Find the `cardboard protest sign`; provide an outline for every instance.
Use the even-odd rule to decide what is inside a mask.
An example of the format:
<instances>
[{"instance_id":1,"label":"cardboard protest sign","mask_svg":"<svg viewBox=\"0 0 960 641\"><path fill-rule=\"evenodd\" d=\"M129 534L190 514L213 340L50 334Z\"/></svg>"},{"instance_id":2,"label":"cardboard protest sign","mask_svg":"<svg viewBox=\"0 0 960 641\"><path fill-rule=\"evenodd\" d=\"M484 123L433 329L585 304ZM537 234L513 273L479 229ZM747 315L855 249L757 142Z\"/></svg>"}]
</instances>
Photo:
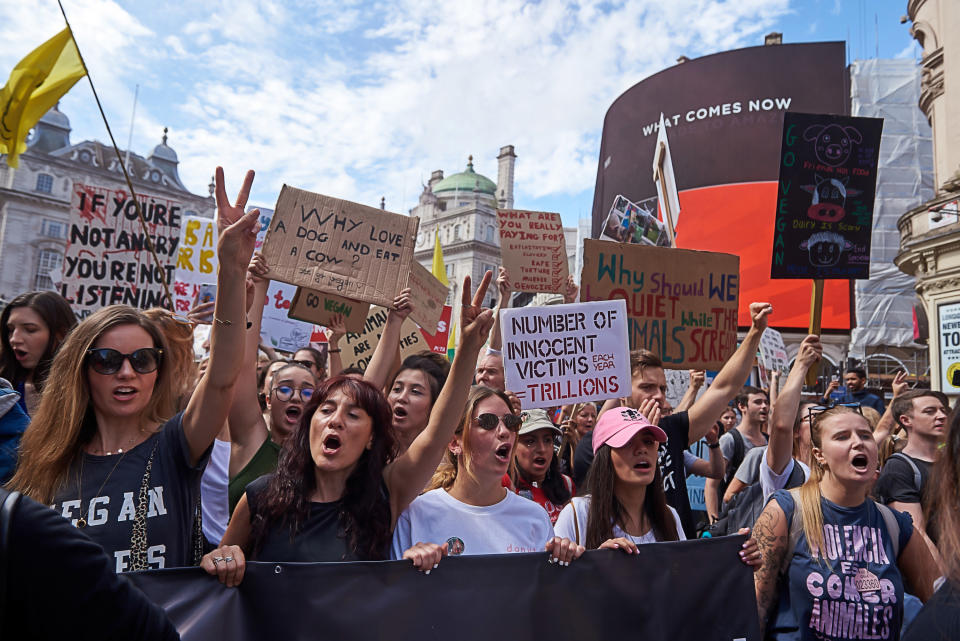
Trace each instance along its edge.
<instances>
[{"instance_id":1,"label":"cardboard protest sign","mask_svg":"<svg viewBox=\"0 0 960 641\"><path fill-rule=\"evenodd\" d=\"M432 334L422 327L420 329L429 350L446 356L451 323L452 307L444 304L440 318L437 323L436 331Z\"/></svg>"},{"instance_id":2,"label":"cardboard protest sign","mask_svg":"<svg viewBox=\"0 0 960 641\"><path fill-rule=\"evenodd\" d=\"M199 285L216 283L218 262L216 253L218 232L214 219L195 216L186 216L182 220L175 275L173 285L174 307L175 312L182 314L189 312L199 291Z\"/></svg>"},{"instance_id":3,"label":"cardboard protest sign","mask_svg":"<svg viewBox=\"0 0 960 641\"><path fill-rule=\"evenodd\" d=\"M370 304L352 300L335 295L297 287L287 317L324 326L329 326L333 317L337 315L342 316L348 332L358 333L362 331L370 308Z\"/></svg>"},{"instance_id":4,"label":"cardboard protest sign","mask_svg":"<svg viewBox=\"0 0 960 641\"><path fill-rule=\"evenodd\" d=\"M771 328L767 328L762 335L759 348L759 363L760 374L765 383L769 383L769 374L774 371L786 372L789 360L781 333Z\"/></svg>"},{"instance_id":5,"label":"cardboard protest sign","mask_svg":"<svg viewBox=\"0 0 960 641\"><path fill-rule=\"evenodd\" d=\"M412 261L408 285L411 289L413 308L409 318L431 335L437 331L437 324L443 310L450 289L440 281L428 270L417 261Z\"/></svg>"},{"instance_id":6,"label":"cardboard protest sign","mask_svg":"<svg viewBox=\"0 0 960 641\"><path fill-rule=\"evenodd\" d=\"M512 287L515 291L560 293L564 292L568 274L566 246L560 214L555 213L514 210L498 210L497 214L503 266L508 270Z\"/></svg>"},{"instance_id":7,"label":"cardboard protest sign","mask_svg":"<svg viewBox=\"0 0 960 641\"><path fill-rule=\"evenodd\" d=\"M784 121L771 272L772 279L869 279L870 247L882 119L785 112Z\"/></svg>"},{"instance_id":8,"label":"cardboard protest sign","mask_svg":"<svg viewBox=\"0 0 960 641\"><path fill-rule=\"evenodd\" d=\"M387 318L387 309L375 306L370 309L363 330L359 333L348 333L340 340L339 345L341 349L341 360L344 368L355 367L365 370L370 360L382 334ZM422 351L429 349L420 330L408 317L404 321L401 327L400 347L401 359Z\"/></svg>"},{"instance_id":9,"label":"cardboard protest sign","mask_svg":"<svg viewBox=\"0 0 960 641\"><path fill-rule=\"evenodd\" d=\"M630 349L649 349L660 357L667 369L719 369L737 346L737 307L739 287L739 258L735 255L639 245L631 245L586 239L584 249L584 260L581 281L582 300L604 300L619 298L626 299Z\"/></svg>"},{"instance_id":10,"label":"cardboard protest sign","mask_svg":"<svg viewBox=\"0 0 960 641\"><path fill-rule=\"evenodd\" d=\"M270 279L389 307L398 292L406 285L411 268L415 238L419 223L419 218L399 215L355 203L313 193L283 185L262 249L263 254L270 269L268 275Z\"/></svg>"},{"instance_id":11,"label":"cardboard protest sign","mask_svg":"<svg viewBox=\"0 0 960 641\"><path fill-rule=\"evenodd\" d=\"M163 289L163 280L172 285L180 233L182 205L177 202L147 194L138 194L149 237L153 242L160 265L155 264L137 214L136 204L127 191L74 182L71 200L69 232L65 248L60 293L68 301L79 318L84 318L99 308L113 304L124 304L143 309L154 307L170 307Z\"/></svg>"},{"instance_id":12,"label":"cardboard protest sign","mask_svg":"<svg viewBox=\"0 0 960 641\"><path fill-rule=\"evenodd\" d=\"M627 309L624 300L606 300L598 302L516 308L502 310L503 355L506 387L517 395L523 408L538 408L628 396L631 382L627 328Z\"/></svg>"}]
</instances>

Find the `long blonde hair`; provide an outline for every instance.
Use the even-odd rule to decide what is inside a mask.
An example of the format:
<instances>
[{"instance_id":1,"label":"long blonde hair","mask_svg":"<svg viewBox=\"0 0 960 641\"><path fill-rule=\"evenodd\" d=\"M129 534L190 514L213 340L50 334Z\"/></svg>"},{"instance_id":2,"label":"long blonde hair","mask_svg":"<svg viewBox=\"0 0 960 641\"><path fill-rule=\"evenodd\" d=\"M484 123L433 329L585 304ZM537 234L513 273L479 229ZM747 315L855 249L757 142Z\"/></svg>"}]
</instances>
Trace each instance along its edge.
<instances>
[{"instance_id":1,"label":"long blonde hair","mask_svg":"<svg viewBox=\"0 0 960 641\"><path fill-rule=\"evenodd\" d=\"M158 325L165 335L168 349L164 354L164 358L168 363L170 372L174 381L179 383L176 396L171 407L164 409L163 414L169 418L185 407L187 402L198 383L198 368L194 358L194 335L192 323L179 320L171 311L161 308L151 308L142 313Z\"/></svg>"},{"instance_id":2,"label":"long blonde hair","mask_svg":"<svg viewBox=\"0 0 960 641\"><path fill-rule=\"evenodd\" d=\"M484 400L495 396L503 400L509 411L513 413L512 406L508 398L503 392L488 387L476 385L472 387L468 396L464 411L460 418L455 434L462 437L462 454L456 455L448 449L445 456L424 491L440 488L448 490L452 487L457 477L461 459L466 465L470 456L470 431L469 427L472 422L477 405ZM510 460L513 461L513 452L510 452Z\"/></svg>"},{"instance_id":3,"label":"long blonde hair","mask_svg":"<svg viewBox=\"0 0 960 641\"><path fill-rule=\"evenodd\" d=\"M42 503L50 504L66 480L71 463L80 452L82 446L93 437L95 430L86 365L87 352L105 332L117 326L134 325L141 327L152 337L154 346L167 351L166 339L162 331L140 311L128 306L116 305L100 309L79 324L67 337L54 359L40 405L21 441L18 468L9 486ZM177 388L167 360L162 357L151 397L140 418L145 424L156 425L171 417L165 413L175 400Z\"/></svg>"},{"instance_id":4,"label":"long blonde hair","mask_svg":"<svg viewBox=\"0 0 960 641\"><path fill-rule=\"evenodd\" d=\"M810 463L810 474L808 480L798 489L799 499L798 507L801 511L804 533L812 558L817 557L824 560L823 549L824 551L822 496L820 484L825 475L825 470L816 457L812 455ZM846 406L835 406L813 417L810 427L812 447L821 449L822 439L822 431L824 422L836 417L846 414L852 414L861 418L869 425L868 421L858 412Z\"/></svg>"}]
</instances>

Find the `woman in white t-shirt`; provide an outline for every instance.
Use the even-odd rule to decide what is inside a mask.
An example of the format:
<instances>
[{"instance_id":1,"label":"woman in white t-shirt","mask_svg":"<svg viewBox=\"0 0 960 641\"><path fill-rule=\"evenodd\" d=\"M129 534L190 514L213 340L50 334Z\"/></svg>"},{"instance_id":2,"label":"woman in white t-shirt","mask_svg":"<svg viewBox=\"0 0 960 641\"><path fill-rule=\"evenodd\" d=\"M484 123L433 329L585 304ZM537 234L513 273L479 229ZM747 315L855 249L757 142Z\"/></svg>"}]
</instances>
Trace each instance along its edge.
<instances>
[{"instance_id":1,"label":"woman in white t-shirt","mask_svg":"<svg viewBox=\"0 0 960 641\"><path fill-rule=\"evenodd\" d=\"M548 551L552 561L567 565L585 550L571 541L555 537L548 514L537 504L503 488L502 479L512 459L522 418L514 414L505 393L476 385L470 392L462 419L448 448L447 457L428 487L433 488L413 501L399 519L393 536L392 558L411 558L417 567L426 568L436 564L443 555L519 553Z\"/></svg>"},{"instance_id":2,"label":"woman in white t-shirt","mask_svg":"<svg viewBox=\"0 0 960 641\"><path fill-rule=\"evenodd\" d=\"M593 432L593 445L595 456L586 480L589 495L582 497L574 497L558 517L554 530L557 536L572 538L587 549L619 549L630 554L637 553L639 544L686 540L677 511L667 504L658 463L659 445L667 440L667 434L656 425L660 417L659 406L653 401L641 405L640 411L629 408L617 408L603 413ZM741 559L749 565L757 566L761 563L756 543L749 539L740 552ZM739 534L746 534L750 531L745 528Z\"/></svg>"}]
</instances>

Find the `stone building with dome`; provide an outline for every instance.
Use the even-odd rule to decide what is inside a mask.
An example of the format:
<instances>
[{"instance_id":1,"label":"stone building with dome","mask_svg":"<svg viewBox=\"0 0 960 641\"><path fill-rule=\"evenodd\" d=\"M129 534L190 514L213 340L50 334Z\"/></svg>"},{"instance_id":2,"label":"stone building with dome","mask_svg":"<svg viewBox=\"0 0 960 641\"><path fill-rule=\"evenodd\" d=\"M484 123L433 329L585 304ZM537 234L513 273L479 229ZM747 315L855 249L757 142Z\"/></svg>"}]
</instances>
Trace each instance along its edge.
<instances>
[{"instance_id":1,"label":"stone building with dome","mask_svg":"<svg viewBox=\"0 0 960 641\"><path fill-rule=\"evenodd\" d=\"M96 141L85 141L75 144L70 141L70 120L55 106L40 119L27 140L27 151L20 156L20 168L10 168L4 159L0 161L0 298L6 301L23 292L56 288L61 270L68 231L70 203L74 182L128 190L120 165L112 146ZM213 216L215 210L212 179L207 196L192 194L179 179L177 153L168 145L166 128L161 141L146 157L128 151L124 152L135 191L181 202L183 215Z\"/></svg>"},{"instance_id":2,"label":"stone building with dome","mask_svg":"<svg viewBox=\"0 0 960 641\"><path fill-rule=\"evenodd\" d=\"M513 187L516 156L513 145L502 146L498 158L497 182L475 171L472 155L468 159L465 170L445 177L443 170L433 171L419 198L419 204L410 210L410 215L421 217L415 248L415 259L429 269L432 265L435 238L438 232L450 286L449 302L453 307L453 319L458 318L463 276L470 275L474 283L479 282L485 271L492 270L495 274L501 263L499 237L496 216L496 210L514 208ZM484 305L493 307L497 299L495 284L489 288Z\"/></svg>"}]
</instances>

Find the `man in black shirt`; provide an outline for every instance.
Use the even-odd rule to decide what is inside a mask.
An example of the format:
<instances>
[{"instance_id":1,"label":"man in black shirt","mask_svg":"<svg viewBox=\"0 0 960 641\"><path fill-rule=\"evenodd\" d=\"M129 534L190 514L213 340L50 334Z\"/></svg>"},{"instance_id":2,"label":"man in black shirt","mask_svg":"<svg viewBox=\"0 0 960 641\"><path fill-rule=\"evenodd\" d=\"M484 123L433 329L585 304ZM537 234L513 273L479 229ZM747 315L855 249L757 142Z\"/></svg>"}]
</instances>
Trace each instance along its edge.
<instances>
[{"instance_id":1,"label":"man in black shirt","mask_svg":"<svg viewBox=\"0 0 960 641\"><path fill-rule=\"evenodd\" d=\"M683 463L683 450L701 438L714 425L729 402L737 393L747 379L772 307L766 303L751 303L750 308L752 324L743 341L718 374L712 384L688 411L676 413L662 419L658 425L667 433L668 441L660 445L659 464L668 504L678 511L687 538L695 536L693 517L688 498ZM621 400L625 405L641 410L654 404L661 409L666 405L666 379L661 360L650 351L640 350L631 354L631 398ZM592 431L581 439L574 456L574 480L578 487L582 486L593 458ZM611 398L601 411L617 406L622 402Z\"/></svg>"},{"instance_id":2,"label":"man in black shirt","mask_svg":"<svg viewBox=\"0 0 960 641\"><path fill-rule=\"evenodd\" d=\"M908 437L907 445L901 453L895 454L887 460L874 487L873 493L877 500L897 510L909 513L913 519L914 527L926 535L922 501L923 492L930 474L930 468L937 458L939 445L943 442L947 427L947 400L941 393L928 390L909 390L896 398L892 403L891 412L895 421L906 430ZM931 552L936 556L935 548L931 543Z\"/></svg>"}]
</instances>

